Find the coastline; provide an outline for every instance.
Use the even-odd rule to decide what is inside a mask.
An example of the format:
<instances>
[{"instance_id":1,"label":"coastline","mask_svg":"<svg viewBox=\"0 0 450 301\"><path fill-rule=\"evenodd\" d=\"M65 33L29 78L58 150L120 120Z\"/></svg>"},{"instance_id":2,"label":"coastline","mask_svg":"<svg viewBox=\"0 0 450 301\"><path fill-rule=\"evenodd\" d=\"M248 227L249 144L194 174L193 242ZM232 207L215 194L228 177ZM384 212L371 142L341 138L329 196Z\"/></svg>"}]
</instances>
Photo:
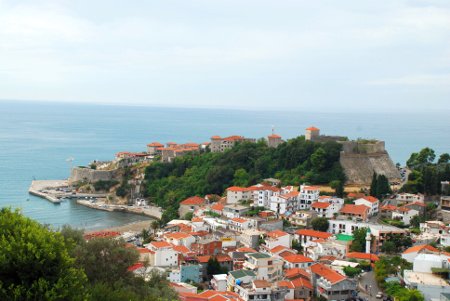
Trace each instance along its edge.
<instances>
[{"instance_id":1,"label":"coastline","mask_svg":"<svg viewBox=\"0 0 450 301\"><path fill-rule=\"evenodd\" d=\"M107 204L103 202L99 201L95 202L95 203L89 200L85 200L77 199L77 204L85 206L94 209L112 212L116 211L129 213L141 215L149 217L153 219L160 219L162 215L162 209L158 207L150 206L146 206L147 208L139 206L115 205Z\"/></svg>"},{"instance_id":2,"label":"coastline","mask_svg":"<svg viewBox=\"0 0 450 301\"><path fill-rule=\"evenodd\" d=\"M97 230L93 230L85 231L85 234L91 234L96 232L109 231L119 232L123 234L123 233L128 232L133 232L137 233L142 231L144 229L149 229L151 226L152 222L156 220L152 218L146 221L140 221L128 223L120 226L109 227Z\"/></svg>"}]
</instances>

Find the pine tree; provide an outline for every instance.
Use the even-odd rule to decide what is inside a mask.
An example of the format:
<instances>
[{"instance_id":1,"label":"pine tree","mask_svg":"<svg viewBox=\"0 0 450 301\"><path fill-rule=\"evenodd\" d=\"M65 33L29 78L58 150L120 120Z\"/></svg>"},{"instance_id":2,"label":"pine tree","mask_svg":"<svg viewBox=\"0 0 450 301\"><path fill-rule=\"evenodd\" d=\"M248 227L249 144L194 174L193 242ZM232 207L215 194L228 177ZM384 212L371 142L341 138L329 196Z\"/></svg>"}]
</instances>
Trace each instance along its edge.
<instances>
[{"instance_id":1,"label":"pine tree","mask_svg":"<svg viewBox=\"0 0 450 301\"><path fill-rule=\"evenodd\" d=\"M370 195L376 197L377 197L377 175L374 171L371 184L370 189Z\"/></svg>"}]
</instances>

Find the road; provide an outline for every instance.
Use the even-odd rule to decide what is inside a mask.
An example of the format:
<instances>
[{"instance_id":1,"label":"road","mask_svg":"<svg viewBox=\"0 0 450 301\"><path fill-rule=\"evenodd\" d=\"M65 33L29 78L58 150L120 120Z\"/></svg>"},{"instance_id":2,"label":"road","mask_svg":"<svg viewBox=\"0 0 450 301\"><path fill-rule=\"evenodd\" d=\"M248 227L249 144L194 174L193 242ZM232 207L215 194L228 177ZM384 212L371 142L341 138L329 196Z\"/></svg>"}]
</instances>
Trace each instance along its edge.
<instances>
[{"instance_id":1,"label":"road","mask_svg":"<svg viewBox=\"0 0 450 301\"><path fill-rule=\"evenodd\" d=\"M359 280L359 287L361 291L360 290L359 296L362 297L367 298L367 300L372 301L378 301L381 299L376 299L375 296L381 289L379 288L375 279L375 273L372 271L370 271L361 276Z\"/></svg>"}]
</instances>

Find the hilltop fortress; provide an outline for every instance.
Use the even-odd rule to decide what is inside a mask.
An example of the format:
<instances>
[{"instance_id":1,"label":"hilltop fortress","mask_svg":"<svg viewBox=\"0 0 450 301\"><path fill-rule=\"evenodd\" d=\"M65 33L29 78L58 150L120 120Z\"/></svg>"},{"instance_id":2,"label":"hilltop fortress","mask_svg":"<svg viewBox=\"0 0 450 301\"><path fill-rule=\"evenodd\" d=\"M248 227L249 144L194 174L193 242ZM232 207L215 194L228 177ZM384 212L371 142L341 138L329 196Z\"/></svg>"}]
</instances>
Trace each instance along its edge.
<instances>
[{"instance_id":1,"label":"hilltop fortress","mask_svg":"<svg viewBox=\"0 0 450 301\"><path fill-rule=\"evenodd\" d=\"M328 136L320 135L320 129L313 127L308 127L305 133L305 139L317 142L336 141L343 146L340 156L340 163L344 171L347 178L347 184L354 185L370 185L372 179L373 173L382 174L386 176L391 184L401 182L401 177L399 172L385 149L385 142L378 140L368 140L360 139L353 141L349 141L347 137L337 136Z\"/></svg>"}]
</instances>

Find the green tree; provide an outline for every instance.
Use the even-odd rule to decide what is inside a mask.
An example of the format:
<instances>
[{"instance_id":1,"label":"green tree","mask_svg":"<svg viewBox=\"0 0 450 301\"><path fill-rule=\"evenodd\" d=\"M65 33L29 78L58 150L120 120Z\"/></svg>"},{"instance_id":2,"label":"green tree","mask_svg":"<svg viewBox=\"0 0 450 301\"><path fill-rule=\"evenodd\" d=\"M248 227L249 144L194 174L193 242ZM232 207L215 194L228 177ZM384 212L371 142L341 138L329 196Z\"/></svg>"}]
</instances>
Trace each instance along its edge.
<instances>
[{"instance_id":1,"label":"green tree","mask_svg":"<svg viewBox=\"0 0 450 301\"><path fill-rule=\"evenodd\" d=\"M234 174L233 185L238 186L245 187L249 185L250 177L246 170L242 168L240 168L236 170Z\"/></svg>"},{"instance_id":2,"label":"green tree","mask_svg":"<svg viewBox=\"0 0 450 301\"><path fill-rule=\"evenodd\" d=\"M370 189L370 195L376 197L377 195L377 189L378 185L377 184L377 174L375 173L373 173Z\"/></svg>"},{"instance_id":3,"label":"green tree","mask_svg":"<svg viewBox=\"0 0 450 301\"><path fill-rule=\"evenodd\" d=\"M437 163L440 164L446 164L450 162L450 154L446 153L443 153L439 158Z\"/></svg>"},{"instance_id":4,"label":"green tree","mask_svg":"<svg viewBox=\"0 0 450 301\"><path fill-rule=\"evenodd\" d=\"M226 273L225 269L222 268L216 257L212 256L211 256L208 261L207 264L207 274L210 279L213 276L211 275Z\"/></svg>"},{"instance_id":5,"label":"green tree","mask_svg":"<svg viewBox=\"0 0 450 301\"><path fill-rule=\"evenodd\" d=\"M335 191L336 196L342 198L344 195L344 185L343 181L339 180L334 180L329 183L330 187L334 189Z\"/></svg>"},{"instance_id":6,"label":"green tree","mask_svg":"<svg viewBox=\"0 0 450 301\"><path fill-rule=\"evenodd\" d=\"M326 162L326 154L325 150L321 147L319 147L311 156L311 158L310 158L313 169L317 171L321 171L325 166Z\"/></svg>"},{"instance_id":7,"label":"green tree","mask_svg":"<svg viewBox=\"0 0 450 301\"><path fill-rule=\"evenodd\" d=\"M350 250L353 252L364 252L365 250L366 238L367 232L367 228L361 228L353 231L353 240L351 245L350 246Z\"/></svg>"},{"instance_id":8,"label":"green tree","mask_svg":"<svg viewBox=\"0 0 450 301\"><path fill-rule=\"evenodd\" d=\"M193 212L187 212L183 217L184 220L188 220L188 221L192 220L193 216Z\"/></svg>"},{"instance_id":9,"label":"green tree","mask_svg":"<svg viewBox=\"0 0 450 301\"><path fill-rule=\"evenodd\" d=\"M131 274L127 269L138 261L139 255L136 250L125 246L125 242L126 241L106 238L95 238L90 240L82 246L79 246L76 251L77 264L83 268L90 282L93 283L99 282L112 283L118 279L129 277Z\"/></svg>"},{"instance_id":10,"label":"green tree","mask_svg":"<svg viewBox=\"0 0 450 301\"><path fill-rule=\"evenodd\" d=\"M54 232L34 221L21 215L18 211L3 208L0 213L0 300L83 300L87 297L85 287L86 277L81 269L76 268L74 261L70 256L63 236L59 233Z\"/></svg>"},{"instance_id":11,"label":"green tree","mask_svg":"<svg viewBox=\"0 0 450 301\"><path fill-rule=\"evenodd\" d=\"M360 274L361 274L362 270L361 268L357 267L346 266L343 270L346 275L347 276L352 278Z\"/></svg>"},{"instance_id":12,"label":"green tree","mask_svg":"<svg viewBox=\"0 0 450 301\"><path fill-rule=\"evenodd\" d=\"M391 254L395 252L396 252L397 249L395 243L391 241L385 241L382 246L381 249L381 251L386 253Z\"/></svg>"},{"instance_id":13,"label":"green tree","mask_svg":"<svg viewBox=\"0 0 450 301\"><path fill-rule=\"evenodd\" d=\"M376 197L379 199L383 198L386 195L392 192L391 191L391 190L389 182L386 176L384 175L379 175L377 178L376 185L377 185L375 198Z\"/></svg>"},{"instance_id":14,"label":"green tree","mask_svg":"<svg viewBox=\"0 0 450 301\"><path fill-rule=\"evenodd\" d=\"M327 218L321 217L316 217L318 218L314 218L311 222L311 225L314 230L319 231L325 232L327 231L329 227L329 223Z\"/></svg>"}]
</instances>

